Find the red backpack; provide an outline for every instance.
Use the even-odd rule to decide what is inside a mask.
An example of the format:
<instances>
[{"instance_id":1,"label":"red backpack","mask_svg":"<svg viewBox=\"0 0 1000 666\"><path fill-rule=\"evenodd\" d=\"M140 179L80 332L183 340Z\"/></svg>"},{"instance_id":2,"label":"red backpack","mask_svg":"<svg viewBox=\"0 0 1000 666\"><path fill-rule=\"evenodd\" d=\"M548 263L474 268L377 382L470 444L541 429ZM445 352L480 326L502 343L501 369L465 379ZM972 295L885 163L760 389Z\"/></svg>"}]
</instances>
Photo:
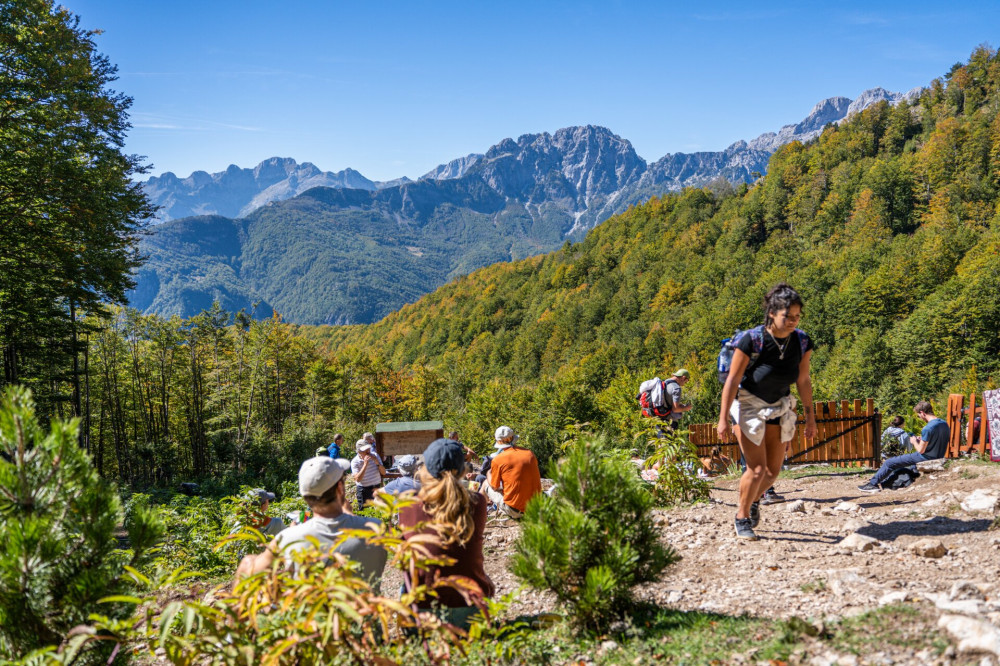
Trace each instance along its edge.
<instances>
[{"instance_id":1,"label":"red backpack","mask_svg":"<svg viewBox=\"0 0 1000 666\"><path fill-rule=\"evenodd\" d=\"M663 381L658 376L646 381L639 386L639 392L636 397L643 417L652 418L663 418L669 416L673 410L672 397L666 389L666 384L670 382L677 383L673 378Z\"/></svg>"}]
</instances>

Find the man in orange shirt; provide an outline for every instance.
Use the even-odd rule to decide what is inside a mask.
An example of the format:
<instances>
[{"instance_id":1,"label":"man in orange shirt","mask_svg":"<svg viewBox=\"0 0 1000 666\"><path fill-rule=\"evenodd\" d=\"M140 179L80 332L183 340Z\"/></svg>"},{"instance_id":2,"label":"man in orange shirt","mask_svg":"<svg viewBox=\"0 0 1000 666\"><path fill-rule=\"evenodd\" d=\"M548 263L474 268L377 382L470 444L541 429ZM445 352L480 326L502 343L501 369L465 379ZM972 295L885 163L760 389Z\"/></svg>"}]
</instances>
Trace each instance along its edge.
<instances>
[{"instance_id":1,"label":"man in orange shirt","mask_svg":"<svg viewBox=\"0 0 1000 666\"><path fill-rule=\"evenodd\" d=\"M512 429L506 426L500 426L495 433L495 446L499 451L492 460L489 477L483 485L483 490L489 499L503 512L512 518L520 519L529 501L534 495L542 492L541 481L538 462L534 454L529 450L516 446L517 436Z\"/></svg>"}]
</instances>

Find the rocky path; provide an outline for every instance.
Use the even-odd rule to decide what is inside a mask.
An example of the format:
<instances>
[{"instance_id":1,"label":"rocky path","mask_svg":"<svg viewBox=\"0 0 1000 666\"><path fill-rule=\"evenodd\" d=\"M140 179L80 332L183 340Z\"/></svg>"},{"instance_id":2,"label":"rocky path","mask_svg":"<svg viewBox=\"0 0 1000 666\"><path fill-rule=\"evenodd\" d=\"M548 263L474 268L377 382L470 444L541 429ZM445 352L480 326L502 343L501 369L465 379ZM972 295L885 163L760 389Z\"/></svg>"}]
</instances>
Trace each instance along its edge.
<instances>
[{"instance_id":1,"label":"rocky path","mask_svg":"<svg viewBox=\"0 0 1000 666\"><path fill-rule=\"evenodd\" d=\"M778 481L776 488L786 499L785 503L763 507L758 542L737 541L733 529L737 482L733 478L716 482L710 503L657 513L665 539L684 558L668 569L661 580L640 590L641 597L681 609L778 618L797 617L831 621L892 603L908 602L933 604L941 630L951 634L959 651L977 648L977 653L1000 654L1000 531L990 531L1000 499L1000 464L954 462L944 466L935 460L910 488L866 496L856 488L867 477L851 470L816 468L794 471ZM504 566L517 532L516 524L491 525L486 540L488 571L502 593L517 589L517 583ZM527 591L521 593L515 612L536 613L552 609L551 597ZM920 663L920 656L909 655L904 663Z\"/></svg>"}]
</instances>

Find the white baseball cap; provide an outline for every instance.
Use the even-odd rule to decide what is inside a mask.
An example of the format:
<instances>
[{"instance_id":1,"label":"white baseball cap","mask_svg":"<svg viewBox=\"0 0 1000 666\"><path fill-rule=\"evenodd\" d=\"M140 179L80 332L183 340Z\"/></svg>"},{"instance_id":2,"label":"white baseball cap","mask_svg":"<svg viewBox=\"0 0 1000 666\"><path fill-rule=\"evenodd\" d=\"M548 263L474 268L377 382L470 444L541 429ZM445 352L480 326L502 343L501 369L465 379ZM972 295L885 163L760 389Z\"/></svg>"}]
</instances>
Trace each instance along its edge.
<instances>
[{"instance_id":1,"label":"white baseball cap","mask_svg":"<svg viewBox=\"0 0 1000 666\"><path fill-rule=\"evenodd\" d=\"M359 453L372 450L373 445L364 439L361 439L356 442L356 451Z\"/></svg>"},{"instance_id":2,"label":"white baseball cap","mask_svg":"<svg viewBox=\"0 0 1000 666\"><path fill-rule=\"evenodd\" d=\"M350 468L350 462L341 458L315 457L306 460L302 465L299 472L299 489L301 495L320 496L338 483Z\"/></svg>"},{"instance_id":3,"label":"white baseball cap","mask_svg":"<svg viewBox=\"0 0 1000 666\"><path fill-rule=\"evenodd\" d=\"M499 426L495 432L495 438L496 442L494 446L498 449L505 449L511 447L520 438L514 433L513 429L507 426ZM503 441L508 439L509 437L511 441Z\"/></svg>"}]
</instances>

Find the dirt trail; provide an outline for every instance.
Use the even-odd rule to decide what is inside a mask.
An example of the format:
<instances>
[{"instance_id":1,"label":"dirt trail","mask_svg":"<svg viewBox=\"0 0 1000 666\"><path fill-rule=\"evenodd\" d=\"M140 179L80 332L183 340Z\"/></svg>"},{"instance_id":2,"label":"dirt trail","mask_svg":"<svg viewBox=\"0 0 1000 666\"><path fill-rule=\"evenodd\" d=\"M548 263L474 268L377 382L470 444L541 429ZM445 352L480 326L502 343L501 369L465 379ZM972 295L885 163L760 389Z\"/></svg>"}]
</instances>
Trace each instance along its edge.
<instances>
[{"instance_id":1,"label":"dirt trail","mask_svg":"<svg viewBox=\"0 0 1000 666\"><path fill-rule=\"evenodd\" d=\"M776 486L786 502L763 507L758 542L737 541L733 528L737 480L720 479L712 490L710 503L657 513L666 540L684 559L669 568L660 581L646 586L639 593L644 598L681 609L777 618L798 617L833 620L870 610L884 604L908 601L931 604L940 615L955 612L1000 625L1000 531L989 531L994 518L993 510L965 511L960 504L974 491L1000 494L1000 464L952 462L945 469L924 472L910 488L867 496L856 489L869 475L848 469L824 468L792 471L801 478L780 478ZM517 589L518 584L505 567L519 528L514 523L490 525L487 536L487 570L502 593ZM513 612L535 613L553 609L551 596L524 590ZM917 555L911 547L925 538L939 539L948 553L938 558ZM877 541L851 536L861 544L848 547L842 540L854 533Z\"/></svg>"}]
</instances>

